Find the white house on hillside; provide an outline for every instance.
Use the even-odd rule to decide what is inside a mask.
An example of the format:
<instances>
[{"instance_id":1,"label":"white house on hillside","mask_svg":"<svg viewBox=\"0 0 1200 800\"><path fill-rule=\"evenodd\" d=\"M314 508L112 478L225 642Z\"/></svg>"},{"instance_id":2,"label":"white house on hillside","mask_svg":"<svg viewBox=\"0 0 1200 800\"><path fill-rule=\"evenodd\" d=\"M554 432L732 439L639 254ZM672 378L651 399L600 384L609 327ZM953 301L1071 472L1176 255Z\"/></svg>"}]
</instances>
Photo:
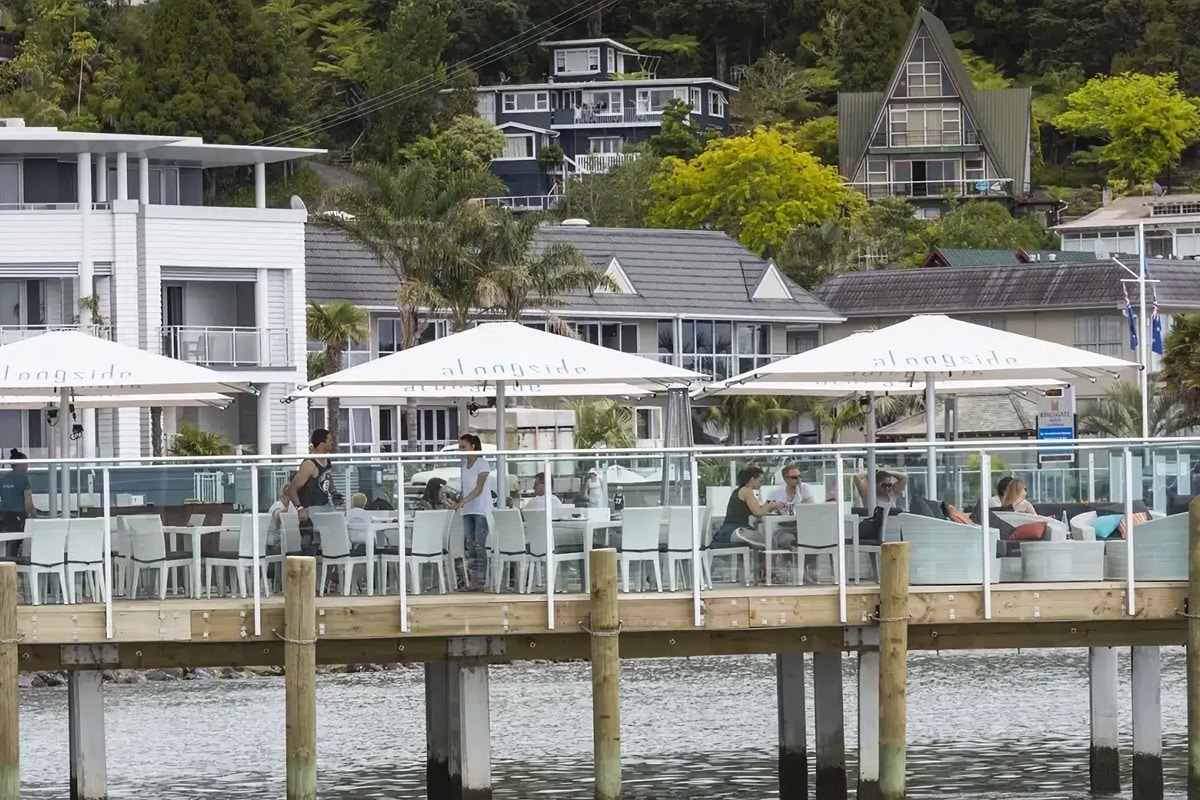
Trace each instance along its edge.
<instances>
[{"instance_id":1,"label":"white house on hillside","mask_svg":"<svg viewBox=\"0 0 1200 800\"><path fill-rule=\"evenodd\" d=\"M322 152L317 150L205 144L200 138L87 133L28 127L19 119L0 120L0 345L56 328L87 325L96 335L216 369L232 382L252 382L261 394L241 397L227 409L185 409L164 411L164 429L169 436L183 419L224 432L231 443L255 446L259 452L291 451L306 440L304 411L278 401L305 379L305 210L266 208L266 164L299 159ZM121 409L85 413L84 453L128 457L150 453L149 410ZM255 208L205 206L204 170L219 167L253 167L255 178ZM45 453L46 430L41 412L0 410L0 448L23 447L31 456Z\"/></svg>"}]
</instances>

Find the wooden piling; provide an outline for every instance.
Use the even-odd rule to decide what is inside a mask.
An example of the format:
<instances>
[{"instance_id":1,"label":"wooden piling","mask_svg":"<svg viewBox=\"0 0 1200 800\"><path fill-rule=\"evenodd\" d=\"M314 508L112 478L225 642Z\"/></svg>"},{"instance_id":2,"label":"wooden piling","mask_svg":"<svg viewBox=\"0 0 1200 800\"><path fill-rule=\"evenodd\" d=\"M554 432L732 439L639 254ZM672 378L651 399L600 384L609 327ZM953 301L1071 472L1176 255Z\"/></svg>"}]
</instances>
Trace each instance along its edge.
<instances>
[{"instance_id":1,"label":"wooden piling","mask_svg":"<svg viewBox=\"0 0 1200 800\"><path fill-rule=\"evenodd\" d=\"M879 776L879 720L880 660L877 648L858 652L858 770L856 800L880 800Z\"/></svg>"},{"instance_id":2,"label":"wooden piling","mask_svg":"<svg viewBox=\"0 0 1200 800\"><path fill-rule=\"evenodd\" d=\"M906 793L906 675L908 640L908 624L909 554L907 542L890 542L882 544L880 556L880 678L879 691L880 713L879 780L881 800L904 800Z\"/></svg>"},{"instance_id":3,"label":"wooden piling","mask_svg":"<svg viewBox=\"0 0 1200 800\"><path fill-rule=\"evenodd\" d=\"M1189 505L1189 581L1187 611L1187 637L1186 660L1188 747L1188 800L1200 800L1200 497L1192 500Z\"/></svg>"},{"instance_id":4,"label":"wooden piling","mask_svg":"<svg viewBox=\"0 0 1200 800\"><path fill-rule=\"evenodd\" d=\"M69 761L70 785L69 800L105 800L107 796L106 746L102 672L97 670L79 670L68 673Z\"/></svg>"},{"instance_id":5,"label":"wooden piling","mask_svg":"<svg viewBox=\"0 0 1200 800\"><path fill-rule=\"evenodd\" d=\"M426 778L428 800L450 800L449 765L448 758L449 736L448 713L447 670L445 661L425 662L426 737L427 741Z\"/></svg>"},{"instance_id":6,"label":"wooden piling","mask_svg":"<svg viewBox=\"0 0 1200 800\"><path fill-rule=\"evenodd\" d=\"M460 759L459 789L452 800L491 800L492 793L490 749L491 731L490 726L489 665L485 658L467 658L458 662L458 695L460 750Z\"/></svg>"},{"instance_id":7,"label":"wooden piling","mask_svg":"<svg viewBox=\"0 0 1200 800\"><path fill-rule=\"evenodd\" d=\"M622 795L620 715L619 702L619 619L617 585L617 554L615 548L592 549L589 555L591 584L589 629L592 674L595 789L595 800L620 800Z\"/></svg>"},{"instance_id":8,"label":"wooden piling","mask_svg":"<svg viewBox=\"0 0 1200 800\"><path fill-rule=\"evenodd\" d=\"M1091 741L1089 755L1090 789L1093 794L1111 794L1120 792L1119 749L1118 684L1117 651L1115 647L1091 647L1089 651L1089 674Z\"/></svg>"},{"instance_id":9,"label":"wooden piling","mask_svg":"<svg viewBox=\"0 0 1200 800\"><path fill-rule=\"evenodd\" d=\"M284 606L284 646L286 725L286 800L316 800L316 696L315 692L316 622L315 605L316 583L316 563L313 557L287 556L285 565Z\"/></svg>"},{"instance_id":10,"label":"wooden piling","mask_svg":"<svg viewBox=\"0 0 1200 800\"><path fill-rule=\"evenodd\" d=\"M824 651L813 654L814 720L816 750L815 779L817 800L845 800L847 793L844 723L844 702L842 672L842 656L840 651Z\"/></svg>"},{"instance_id":11,"label":"wooden piling","mask_svg":"<svg viewBox=\"0 0 1200 800\"><path fill-rule=\"evenodd\" d=\"M1163 800L1164 793L1162 752L1161 691L1161 654L1159 646L1134 646L1131 650L1131 678L1133 747L1132 800Z\"/></svg>"},{"instance_id":12,"label":"wooden piling","mask_svg":"<svg viewBox=\"0 0 1200 800\"><path fill-rule=\"evenodd\" d=\"M15 563L0 563L0 800L20 800L19 752L18 669L17 581Z\"/></svg>"},{"instance_id":13,"label":"wooden piling","mask_svg":"<svg viewBox=\"0 0 1200 800\"><path fill-rule=\"evenodd\" d=\"M804 653L786 653L776 655L778 731L778 770L779 796L781 800L808 800L808 778L805 695Z\"/></svg>"}]
</instances>

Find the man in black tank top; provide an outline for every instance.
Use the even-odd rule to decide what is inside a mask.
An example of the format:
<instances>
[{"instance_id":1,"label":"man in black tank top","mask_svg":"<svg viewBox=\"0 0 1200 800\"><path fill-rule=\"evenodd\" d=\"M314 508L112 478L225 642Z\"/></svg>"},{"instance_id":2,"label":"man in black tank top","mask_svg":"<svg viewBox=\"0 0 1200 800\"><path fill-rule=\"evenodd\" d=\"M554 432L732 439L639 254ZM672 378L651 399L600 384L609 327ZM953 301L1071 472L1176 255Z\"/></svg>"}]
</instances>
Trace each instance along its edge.
<instances>
[{"instance_id":1,"label":"man in black tank top","mask_svg":"<svg viewBox=\"0 0 1200 800\"><path fill-rule=\"evenodd\" d=\"M299 511L302 548L305 553L315 552L315 533L309 513L328 507L333 500L331 465L328 458L321 458L335 451L337 444L336 439L327 429L315 429L310 436L310 456L302 461L290 484L286 488L283 498L285 509L295 508Z\"/></svg>"}]
</instances>

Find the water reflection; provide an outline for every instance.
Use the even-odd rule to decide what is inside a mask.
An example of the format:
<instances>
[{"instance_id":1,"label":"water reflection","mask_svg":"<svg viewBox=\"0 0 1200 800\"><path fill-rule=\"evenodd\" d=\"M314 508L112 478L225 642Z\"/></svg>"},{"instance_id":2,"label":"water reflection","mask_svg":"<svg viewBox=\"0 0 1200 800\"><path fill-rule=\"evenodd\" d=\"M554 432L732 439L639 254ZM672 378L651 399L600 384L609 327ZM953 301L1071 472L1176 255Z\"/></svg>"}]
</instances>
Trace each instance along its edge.
<instances>
[{"instance_id":1,"label":"water reflection","mask_svg":"<svg viewBox=\"0 0 1200 800\"><path fill-rule=\"evenodd\" d=\"M1086 651L1071 650L913 655L910 662L909 751L910 798L1073 800L1087 796L1087 713ZM644 799L775 797L775 667L770 656L625 662L622 675L622 708L627 797ZM107 687L110 795L111 800L278 797L283 795L284 716L282 679L157 683ZM322 798L416 798L424 794L424 699L421 669L325 677L318 682L320 787ZM590 798L591 722L587 664L529 664L492 668L493 758L497 798ZM22 775L25 798L66 797L67 753L65 689L35 689L22 694ZM1163 721L1168 797L1184 797L1186 726L1183 650L1164 650ZM848 757L853 782L853 744L857 739L854 661L844 660ZM1123 768L1129 770L1128 655L1122 661Z\"/></svg>"}]
</instances>

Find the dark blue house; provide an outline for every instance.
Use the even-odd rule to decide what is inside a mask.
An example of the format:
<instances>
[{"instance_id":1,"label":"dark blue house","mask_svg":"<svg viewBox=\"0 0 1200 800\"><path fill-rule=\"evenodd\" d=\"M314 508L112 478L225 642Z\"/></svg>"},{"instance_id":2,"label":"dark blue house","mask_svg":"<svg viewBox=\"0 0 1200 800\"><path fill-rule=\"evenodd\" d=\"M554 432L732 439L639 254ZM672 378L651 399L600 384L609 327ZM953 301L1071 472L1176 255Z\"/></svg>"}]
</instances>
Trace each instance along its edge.
<instances>
[{"instance_id":1,"label":"dark blue house","mask_svg":"<svg viewBox=\"0 0 1200 800\"><path fill-rule=\"evenodd\" d=\"M690 104L693 120L702 127L729 132L729 96L737 88L712 78L657 78L656 69L660 57L644 55L609 38L542 42L548 49L548 83L479 86L477 112L503 131L507 140L503 153L491 163L494 172L507 183L508 196L494 200L516 208L546 208L552 206L564 184L574 176L604 171L638 154L627 152L631 146L646 140L660 129L663 109L675 98ZM562 158L559 162L541 155L552 144L561 149Z\"/></svg>"}]
</instances>

